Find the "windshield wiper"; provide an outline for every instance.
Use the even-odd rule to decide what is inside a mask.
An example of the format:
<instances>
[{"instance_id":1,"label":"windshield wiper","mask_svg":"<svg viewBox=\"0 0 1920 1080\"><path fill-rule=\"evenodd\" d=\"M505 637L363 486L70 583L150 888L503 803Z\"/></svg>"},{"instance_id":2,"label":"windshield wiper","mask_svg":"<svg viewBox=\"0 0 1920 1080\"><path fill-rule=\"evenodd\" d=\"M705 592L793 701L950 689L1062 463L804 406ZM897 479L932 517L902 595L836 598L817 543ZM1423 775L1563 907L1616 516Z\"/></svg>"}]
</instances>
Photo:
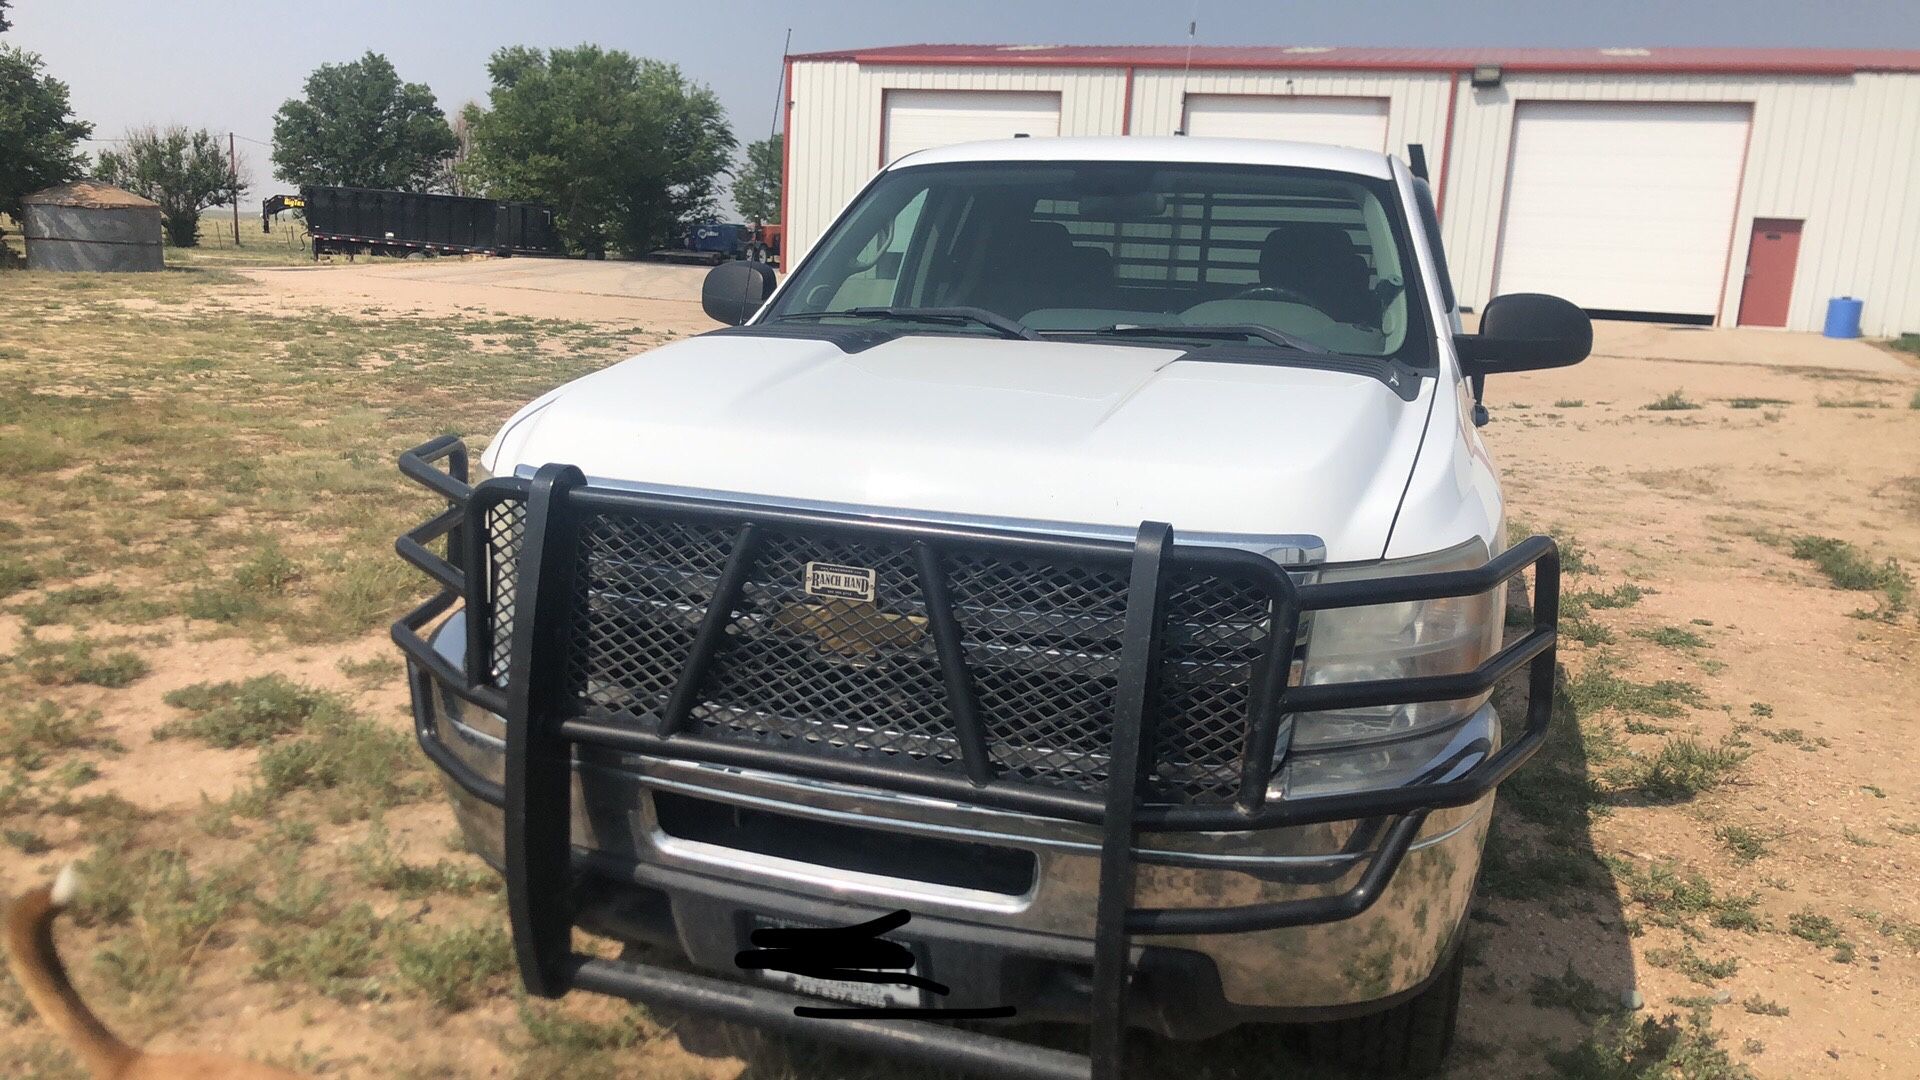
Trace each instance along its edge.
<instances>
[{"instance_id":1,"label":"windshield wiper","mask_svg":"<svg viewBox=\"0 0 1920 1080\"><path fill-rule=\"evenodd\" d=\"M1277 347L1319 355L1329 355L1332 351L1317 344L1262 325L1254 324L1176 324L1117 324L1093 330L1072 332L1098 337L1115 336L1215 338L1235 340L1256 339Z\"/></svg>"},{"instance_id":2,"label":"windshield wiper","mask_svg":"<svg viewBox=\"0 0 1920 1080\"><path fill-rule=\"evenodd\" d=\"M971 323L988 327L1007 339L1040 340L1034 331L1018 321L981 308L966 306L936 307L906 307L866 306L834 311L798 312L779 315L768 321L815 320L838 317L861 317L937 323Z\"/></svg>"}]
</instances>

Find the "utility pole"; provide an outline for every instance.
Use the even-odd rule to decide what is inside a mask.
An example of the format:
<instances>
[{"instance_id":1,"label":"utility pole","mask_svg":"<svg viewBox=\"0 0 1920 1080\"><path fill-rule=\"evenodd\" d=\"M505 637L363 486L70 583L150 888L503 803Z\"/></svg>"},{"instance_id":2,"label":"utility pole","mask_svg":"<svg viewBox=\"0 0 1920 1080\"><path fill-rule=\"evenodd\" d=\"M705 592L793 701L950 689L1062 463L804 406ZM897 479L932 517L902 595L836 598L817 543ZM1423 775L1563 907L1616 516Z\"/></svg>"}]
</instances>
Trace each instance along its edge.
<instances>
[{"instance_id":1,"label":"utility pole","mask_svg":"<svg viewBox=\"0 0 1920 1080\"><path fill-rule=\"evenodd\" d=\"M233 236L236 249L241 243L240 236L238 202L239 188L237 169L237 152L234 133L230 131L229 136L230 162L230 170L233 190L231 194L233 218Z\"/></svg>"}]
</instances>

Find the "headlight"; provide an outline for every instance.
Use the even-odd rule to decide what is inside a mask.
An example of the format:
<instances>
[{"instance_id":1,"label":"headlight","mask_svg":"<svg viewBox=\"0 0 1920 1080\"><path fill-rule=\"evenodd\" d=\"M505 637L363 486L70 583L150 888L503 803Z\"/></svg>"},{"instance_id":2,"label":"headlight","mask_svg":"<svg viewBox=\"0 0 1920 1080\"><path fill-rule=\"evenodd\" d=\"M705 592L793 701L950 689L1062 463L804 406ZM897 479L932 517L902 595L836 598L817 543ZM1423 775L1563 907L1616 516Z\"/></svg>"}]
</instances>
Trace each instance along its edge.
<instances>
[{"instance_id":1,"label":"headlight","mask_svg":"<svg viewBox=\"0 0 1920 1080\"><path fill-rule=\"evenodd\" d=\"M1476 596L1310 612L1302 683L1309 685L1344 683L1469 671L1485 661L1499 647L1504 608L1504 586ZM1466 717L1487 700L1484 694L1470 699L1298 714L1292 718L1291 749L1311 752L1382 743L1430 731ZM1324 570L1320 580L1371 579L1472 568L1485 564L1493 553L1478 539L1431 555L1361 566Z\"/></svg>"}]
</instances>

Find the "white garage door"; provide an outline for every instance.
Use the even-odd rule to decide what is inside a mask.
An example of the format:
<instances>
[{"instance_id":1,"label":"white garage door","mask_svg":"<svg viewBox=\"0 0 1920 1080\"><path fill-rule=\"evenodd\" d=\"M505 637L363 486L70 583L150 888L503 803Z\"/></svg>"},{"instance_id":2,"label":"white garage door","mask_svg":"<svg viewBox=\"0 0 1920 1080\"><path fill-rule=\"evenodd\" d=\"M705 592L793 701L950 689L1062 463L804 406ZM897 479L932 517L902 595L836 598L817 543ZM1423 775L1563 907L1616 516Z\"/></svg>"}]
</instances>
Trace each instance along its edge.
<instances>
[{"instance_id":1,"label":"white garage door","mask_svg":"<svg viewBox=\"0 0 1920 1080\"><path fill-rule=\"evenodd\" d=\"M1186 132L1192 136L1278 139L1382 151L1386 149L1388 105L1386 98L1325 98L1258 95L1206 94L1186 97Z\"/></svg>"},{"instance_id":2,"label":"white garage door","mask_svg":"<svg viewBox=\"0 0 1920 1080\"><path fill-rule=\"evenodd\" d=\"M915 151L965 142L1008 138L1020 135L1035 137L1057 136L1059 132L1060 94L1047 92L954 91L950 90L887 90L883 158L888 163Z\"/></svg>"},{"instance_id":3,"label":"white garage door","mask_svg":"<svg viewBox=\"0 0 1920 1080\"><path fill-rule=\"evenodd\" d=\"M1750 111L1745 105L1665 103L1522 103L1517 111L1495 292L1544 292L1562 296L1587 309L1713 317L1718 310L1746 145Z\"/></svg>"}]
</instances>

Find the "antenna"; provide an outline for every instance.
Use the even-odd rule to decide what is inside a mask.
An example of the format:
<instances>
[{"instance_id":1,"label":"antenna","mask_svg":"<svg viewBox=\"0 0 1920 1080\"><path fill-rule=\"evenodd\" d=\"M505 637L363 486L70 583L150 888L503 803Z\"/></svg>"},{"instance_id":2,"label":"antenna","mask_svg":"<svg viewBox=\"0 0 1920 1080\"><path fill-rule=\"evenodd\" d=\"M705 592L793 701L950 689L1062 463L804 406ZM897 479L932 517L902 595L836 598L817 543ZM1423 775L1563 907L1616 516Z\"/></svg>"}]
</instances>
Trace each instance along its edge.
<instances>
[{"instance_id":1,"label":"antenna","mask_svg":"<svg viewBox=\"0 0 1920 1080\"><path fill-rule=\"evenodd\" d=\"M769 127L769 143L776 134L785 135L780 130L782 117L786 103L786 76L791 43L792 29L787 27L783 44L781 74L776 80L776 94ZM756 220L748 250L750 262L757 252L770 260L769 248L762 222ZM776 206L776 213L785 208ZM783 191L785 180L784 175L782 179Z\"/></svg>"},{"instance_id":2,"label":"antenna","mask_svg":"<svg viewBox=\"0 0 1920 1080\"><path fill-rule=\"evenodd\" d=\"M792 31L790 27L786 29L782 55L782 78L776 82L776 91L774 108L770 121L769 138L778 133L786 89L784 83L784 76L790 51Z\"/></svg>"},{"instance_id":3,"label":"antenna","mask_svg":"<svg viewBox=\"0 0 1920 1080\"><path fill-rule=\"evenodd\" d=\"M1183 118L1185 114L1184 102L1187 96L1192 56L1197 30L1197 19L1201 0L1194 0L1192 7L1188 31L1188 38L1183 69L1181 97ZM1176 135L1185 135L1184 124L1182 129L1175 132Z\"/></svg>"}]
</instances>

